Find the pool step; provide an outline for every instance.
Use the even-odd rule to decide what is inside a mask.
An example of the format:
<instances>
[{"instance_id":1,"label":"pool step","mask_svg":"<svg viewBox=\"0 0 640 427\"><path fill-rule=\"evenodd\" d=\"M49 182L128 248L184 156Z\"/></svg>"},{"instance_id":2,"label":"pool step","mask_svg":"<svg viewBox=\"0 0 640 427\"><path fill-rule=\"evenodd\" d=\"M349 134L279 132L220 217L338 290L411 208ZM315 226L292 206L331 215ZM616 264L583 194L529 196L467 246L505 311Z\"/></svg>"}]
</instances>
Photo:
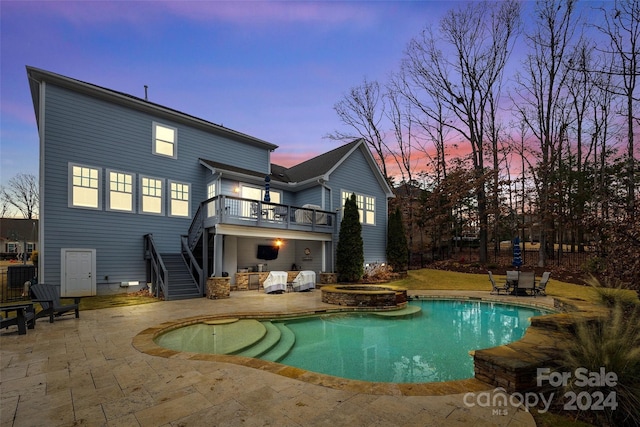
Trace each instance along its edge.
<instances>
[{"instance_id":1,"label":"pool step","mask_svg":"<svg viewBox=\"0 0 640 427\"><path fill-rule=\"evenodd\" d=\"M266 333L261 340L257 341L251 346L236 354L238 355L255 358L267 352L275 346L280 341L281 335L281 330L269 321L262 321L260 322L266 329Z\"/></svg>"},{"instance_id":2,"label":"pool step","mask_svg":"<svg viewBox=\"0 0 640 427\"><path fill-rule=\"evenodd\" d=\"M295 335L291 329L287 327L284 323L277 322L275 325L280 331L281 335L280 339L276 345L267 352L259 357L260 359L270 361L277 362L287 355L295 343Z\"/></svg>"}]
</instances>

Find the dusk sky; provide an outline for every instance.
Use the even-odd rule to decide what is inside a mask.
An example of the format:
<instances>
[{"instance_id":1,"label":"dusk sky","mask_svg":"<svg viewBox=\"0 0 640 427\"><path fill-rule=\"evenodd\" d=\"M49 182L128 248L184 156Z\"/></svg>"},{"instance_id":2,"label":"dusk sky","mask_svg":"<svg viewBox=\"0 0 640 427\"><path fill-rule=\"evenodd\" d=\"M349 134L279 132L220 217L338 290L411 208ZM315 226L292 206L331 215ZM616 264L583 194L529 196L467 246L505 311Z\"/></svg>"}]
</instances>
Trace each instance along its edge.
<instances>
[{"instance_id":1,"label":"dusk sky","mask_svg":"<svg viewBox=\"0 0 640 427\"><path fill-rule=\"evenodd\" d=\"M337 130L344 130L333 107L353 87L367 80L385 82L392 71L397 71L407 43L427 26L436 25L447 10L461 4L455 1L319 1L313 2L279 1L10 1L0 0L0 183L4 184L18 173L38 174L38 136L25 67L32 66L142 98L147 84L149 100L278 145L271 158L274 163L290 166L342 144L324 137ZM530 13L534 2L524 2L523 17ZM514 61L525 51L521 48L513 54Z\"/></svg>"},{"instance_id":2,"label":"dusk sky","mask_svg":"<svg viewBox=\"0 0 640 427\"><path fill-rule=\"evenodd\" d=\"M351 88L366 79L383 80L397 67L406 44L430 22L434 22L453 4L449 2L305 2L238 1L234 2L201 1L175 2L142 1L80 2L53 1L7 1L1 0L1 73L0 100L1 128L0 177L2 184L18 173L38 174L38 136L25 67L29 65L143 98L145 84L148 88L149 100L279 145L272 157L272 162L290 166L341 144L323 137L341 127L333 106Z\"/></svg>"}]
</instances>

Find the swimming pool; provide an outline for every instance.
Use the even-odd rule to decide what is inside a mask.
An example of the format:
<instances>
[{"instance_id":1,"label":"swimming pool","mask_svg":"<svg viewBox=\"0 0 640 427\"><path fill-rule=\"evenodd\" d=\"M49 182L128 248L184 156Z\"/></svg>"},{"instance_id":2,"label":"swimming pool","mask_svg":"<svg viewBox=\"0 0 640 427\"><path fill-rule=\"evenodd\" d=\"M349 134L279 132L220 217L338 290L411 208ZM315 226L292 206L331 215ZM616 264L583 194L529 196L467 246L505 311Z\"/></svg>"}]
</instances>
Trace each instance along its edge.
<instances>
[{"instance_id":1,"label":"swimming pool","mask_svg":"<svg viewBox=\"0 0 640 427\"><path fill-rule=\"evenodd\" d=\"M415 383L448 381L473 377L473 360L469 351L506 344L520 339L529 325L529 317L547 313L539 309L488 302L462 300L412 300L409 305L421 307L421 312L403 317L380 316L374 313L338 313L291 319L252 320L265 329L246 327L251 323L231 322L224 324L195 324L172 330L157 337L154 341L162 347L191 352L237 354L269 360L315 372L351 379L376 382ZM243 345L242 341L263 343L264 351ZM272 350L282 345L286 350L276 357ZM269 333L272 329L279 338L277 342ZM270 339L274 342L266 346Z\"/></svg>"}]
</instances>

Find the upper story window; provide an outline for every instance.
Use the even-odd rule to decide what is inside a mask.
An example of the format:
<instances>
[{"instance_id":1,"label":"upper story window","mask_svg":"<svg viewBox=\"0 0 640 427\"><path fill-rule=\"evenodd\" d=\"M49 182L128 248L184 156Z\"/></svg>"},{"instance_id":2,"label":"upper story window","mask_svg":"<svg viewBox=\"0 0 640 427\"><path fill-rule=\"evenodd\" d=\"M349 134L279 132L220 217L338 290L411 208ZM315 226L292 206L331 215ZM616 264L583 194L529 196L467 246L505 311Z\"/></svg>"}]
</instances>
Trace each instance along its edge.
<instances>
[{"instance_id":1,"label":"upper story window","mask_svg":"<svg viewBox=\"0 0 640 427\"><path fill-rule=\"evenodd\" d=\"M210 199L216 196L217 195L216 186L216 182L214 181L215 182L210 182L207 186L207 199Z\"/></svg>"},{"instance_id":2,"label":"upper story window","mask_svg":"<svg viewBox=\"0 0 640 427\"><path fill-rule=\"evenodd\" d=\"M101 172L98 168L86 166L69 164L69 176L70 174L69 185L70 189L69 194L69 205L73 207L78 207L94 209L101 209L100 178Z\"/></svg>"},{"instance_id":3,"label":"upper story window","mask_svg":"<svg viewBox=\"0 0 640 427\"><path fill-rule=\"evenodd\" d=\"M153 154L173 158L177 158L177 130L176 128L153 122Z\"/></svg>"},{"instance_id":4,"label":"upper story window","mask_svg":"<svg viewBox=\"0 0 640 427\"><path fill-rule=\"evenodd\" d=\"M190 205L189 201L190 185L188 184L170 181L170 206L169 215L171 216L190 217Z\"/></svg>"},{"instance_id":5,"label":"upper story window","mask_svg":"<svg viewBox=\"0 0 640 427\"><path fill-rule=\"evenodd\" d=\"M356 195L356 204L359 212L360 222L364 224L375 225L375 198L373 197L360 194L348 191L341 191L342 207L344 207L346 200L350 198L352 193Z\"/></svg>"},{"instance_id":6,"label":"upper story window","mask_svg":"<svg viewBox=\"0 0 640 427\"><path fill-rule=\"evenodd\" d=\"M163 180L155 178L141 176L140 180L141 184L141 202L140 200L141 208L140 210L142 213L164 215L163 190Z\"/></svg>"},{"instance_id":7,"label":"upper story window","mask_svg":"<svg viewBox=\"0 0 640 427\"><path fill-rule=\"evenodd\" d=\"M109 170L107 172L109 187L107 194L107 202L108 210L112 210L130 212L134 212L134 174Z\"/></svg>"}]
</instances>

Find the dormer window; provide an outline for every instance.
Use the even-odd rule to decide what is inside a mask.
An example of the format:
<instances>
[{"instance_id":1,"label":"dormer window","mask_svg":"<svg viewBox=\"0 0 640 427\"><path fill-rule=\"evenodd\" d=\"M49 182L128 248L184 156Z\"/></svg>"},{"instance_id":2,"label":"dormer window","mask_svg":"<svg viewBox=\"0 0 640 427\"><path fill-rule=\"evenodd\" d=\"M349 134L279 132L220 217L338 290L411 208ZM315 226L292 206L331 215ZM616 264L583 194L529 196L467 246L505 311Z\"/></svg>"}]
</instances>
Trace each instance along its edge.
<instances>
[{"instance_id":1,"label":"dormer window","mask_svg":"<svg viewBox=\"0 0 640 427\"><path fill-rule=\"evenodd\" d=\"M173 127L153 122L153 154L171 158L177 158L177 129Z\"/></svg>"}]
</instances>

